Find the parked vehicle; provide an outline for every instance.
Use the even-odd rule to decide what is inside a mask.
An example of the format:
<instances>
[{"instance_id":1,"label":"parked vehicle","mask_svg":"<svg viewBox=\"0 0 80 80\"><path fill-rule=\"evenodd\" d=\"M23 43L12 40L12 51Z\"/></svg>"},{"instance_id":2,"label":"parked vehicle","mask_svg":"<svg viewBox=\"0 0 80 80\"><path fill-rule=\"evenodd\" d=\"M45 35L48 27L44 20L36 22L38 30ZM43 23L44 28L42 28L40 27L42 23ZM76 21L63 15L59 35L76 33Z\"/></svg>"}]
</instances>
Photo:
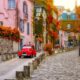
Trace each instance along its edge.
<instances>
[{"instance_id":1,"label":"parked vehicle","mask_svg":"<svg viewBox=\"0 0 80 80\"><path fill-rule=\"evenodd\" d=\"M19 59L20 58L26 56L35 57L36 55L36 49L35 51L34 46L26 45L28 46L23 46L22 50L18 52Z\"/></svg>"}]
</instances>

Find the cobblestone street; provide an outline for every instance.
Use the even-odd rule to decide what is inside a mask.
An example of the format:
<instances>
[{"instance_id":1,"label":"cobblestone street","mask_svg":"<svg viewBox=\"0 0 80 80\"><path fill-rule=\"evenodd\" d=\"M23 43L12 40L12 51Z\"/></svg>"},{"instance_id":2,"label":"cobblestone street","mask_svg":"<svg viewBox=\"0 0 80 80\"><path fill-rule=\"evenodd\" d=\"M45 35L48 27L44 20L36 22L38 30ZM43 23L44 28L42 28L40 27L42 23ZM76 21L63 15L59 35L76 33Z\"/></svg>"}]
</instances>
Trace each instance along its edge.
<instances>
[{"instance_id":1,"label":"cobblestone street","mask_svg":"<svg viewBox=\"0 0 80 80\"><path fill-rule=\"evenodd\" d=\"M78 55L78 49L71 51L62 53L60 54L55 55L47 57L40 65L37 69L38 70L35 70L31 76L31 80L80 80L80 57Z\"/></svg>"}]
</instances>

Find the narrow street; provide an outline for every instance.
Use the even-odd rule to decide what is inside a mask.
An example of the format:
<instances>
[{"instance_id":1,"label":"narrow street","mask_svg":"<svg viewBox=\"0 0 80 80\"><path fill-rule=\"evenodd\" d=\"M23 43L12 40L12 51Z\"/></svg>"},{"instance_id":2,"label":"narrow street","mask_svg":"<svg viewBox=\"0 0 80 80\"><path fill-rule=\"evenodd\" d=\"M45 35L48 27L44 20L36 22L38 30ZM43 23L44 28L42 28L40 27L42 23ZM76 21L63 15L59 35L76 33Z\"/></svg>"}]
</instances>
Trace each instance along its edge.
<instances>
[{"instance_id":1,"label":"narrow street","mask_svg":"<svg viewBox=\"0 0 80 80\"><path fill-rule=\"evenodd\" d=\"M3 80L7 78L11 78L9 79L15 78L15 74L17 70L19 71L23 70L23 66L28 64L28 62L29 62L33 59L22 59L16 58L14 59L13 59L9 61L1 63L0 66L1 70L0 68L0 80Z\"/></svg>"},{"instance_id":2,"label":"narrow street","mask_svg":"<svg viewBox=\"0 0 80 80\"><path fill-rule=\"evenodd\" d=\"M11 79L15 79L16 70L17 71L22 71L23 70L23 66L28 65L28 63L30 63L33 59L34 61L35 56L34 58L25 58L19 59L17 55L17 58L15 58L11 60L3 62L0 63L0 80L3 80L7 78ZM38 52L36 56L37 58L41 53L42 55L42 52Z\"/></svg>"},{"instance_id":3,"label":"narrow street","mask_svg":"<svg viewBox=\"0 0 80 80\"><path fill-rule=\"evenodd\" d=\"M78 55L78 49L68 52L66 52L59 54L51 56L50 56L43 61L40 65L37 70L35 70L33 74L31 76L31 80L80 80L80 57Z\"/></svg>"}]
</instances>

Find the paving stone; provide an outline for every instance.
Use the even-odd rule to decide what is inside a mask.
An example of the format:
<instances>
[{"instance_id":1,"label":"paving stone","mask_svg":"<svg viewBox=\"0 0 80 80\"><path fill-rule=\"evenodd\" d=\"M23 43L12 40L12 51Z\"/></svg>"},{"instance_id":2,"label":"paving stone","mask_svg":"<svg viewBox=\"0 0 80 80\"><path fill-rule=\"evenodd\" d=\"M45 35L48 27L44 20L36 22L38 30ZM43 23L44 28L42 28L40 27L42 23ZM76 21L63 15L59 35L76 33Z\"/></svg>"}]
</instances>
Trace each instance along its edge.
<instances>
[{"instance_id":1,"label":"paving stone","mask_svg":"<svg viewBox=\"0 0 80 80\"><path fill-rule=\"evenodd\" d=\"M78 55L78 49L75 50L66 52L63 53L65 54L58 54L54 56L55 55L50 56L43 61L37 69L38 70L35 70L31 76L31 80L80 80L80 57Z\"/></svg>"}]
</instances>

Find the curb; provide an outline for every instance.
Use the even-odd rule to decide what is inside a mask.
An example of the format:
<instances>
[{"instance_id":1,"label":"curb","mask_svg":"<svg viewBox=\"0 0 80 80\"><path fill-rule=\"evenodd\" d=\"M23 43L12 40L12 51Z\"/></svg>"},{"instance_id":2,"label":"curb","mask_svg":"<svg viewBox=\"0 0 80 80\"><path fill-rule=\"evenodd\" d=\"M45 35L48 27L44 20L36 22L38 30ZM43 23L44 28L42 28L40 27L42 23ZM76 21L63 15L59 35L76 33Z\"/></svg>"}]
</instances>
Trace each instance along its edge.
<instances>
[{"instance_id":1,"label":"curb","mask_svg":"<svg viewBox=\"0 0 80 80\"><path fill-rule=\"evenodd\" d=\"M37 69L37 68L41 62L45 59L46 55L46 53L43 53L33 59L29 64L28 62L28 65L23 66L23 71L16 71L15 76L16 74L15 78L16 76L16 79L4 79L7 80L30 80L30 77L34 70Z\"/></svg>"}]
</instances>

